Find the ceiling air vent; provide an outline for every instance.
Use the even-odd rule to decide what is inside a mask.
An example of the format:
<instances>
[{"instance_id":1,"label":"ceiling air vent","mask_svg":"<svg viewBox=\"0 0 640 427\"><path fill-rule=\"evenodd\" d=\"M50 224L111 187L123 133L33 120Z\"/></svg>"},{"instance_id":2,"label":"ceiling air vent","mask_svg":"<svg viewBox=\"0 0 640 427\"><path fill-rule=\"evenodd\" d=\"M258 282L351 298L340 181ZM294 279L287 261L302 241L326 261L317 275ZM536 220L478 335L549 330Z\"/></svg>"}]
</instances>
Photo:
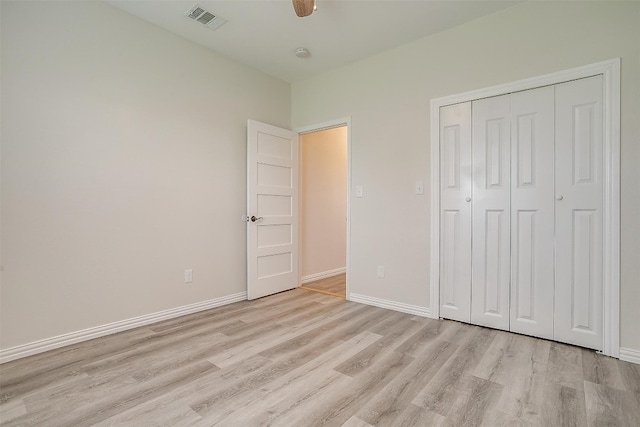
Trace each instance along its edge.
<instances>
[{"instance_id":1,"label":"ceiling air vent","mask_svg":"<svg viewBox=\"0 0 640 427\"><path fill-rule=\"evenodd\" d=\"M189 10L186 14L186 17L190 19L198 22L213 30L215 30L227 22L227 20L208 11L197 5Z\"/></svg>"}]
</instances>

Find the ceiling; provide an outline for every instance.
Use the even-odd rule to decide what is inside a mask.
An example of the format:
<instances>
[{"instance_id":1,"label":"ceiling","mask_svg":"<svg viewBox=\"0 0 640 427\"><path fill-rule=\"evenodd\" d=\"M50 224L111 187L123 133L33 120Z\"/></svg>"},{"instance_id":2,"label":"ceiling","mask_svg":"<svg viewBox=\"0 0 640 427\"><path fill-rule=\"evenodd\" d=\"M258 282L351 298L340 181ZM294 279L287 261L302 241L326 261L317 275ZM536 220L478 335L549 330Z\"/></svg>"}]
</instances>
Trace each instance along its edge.
<instances>
[{"instance_id":1,"label":"ceiling","mask_svg":"<svg viewBox=\"0 0 640 427\"><path fill-rule=\"evenodd\" d=\"M408 42L453 27L511 6L521 1L449 0L317 0L318 11L305 18L297 18L290 0L106 0L112 5L201 45L288 82L298 81L367 57ZM184 16L195 4L229 21L214 31ZM303 46L312 53L309 57L302 59L295 56L295 49Z\"/></svg>"}]
</instances>

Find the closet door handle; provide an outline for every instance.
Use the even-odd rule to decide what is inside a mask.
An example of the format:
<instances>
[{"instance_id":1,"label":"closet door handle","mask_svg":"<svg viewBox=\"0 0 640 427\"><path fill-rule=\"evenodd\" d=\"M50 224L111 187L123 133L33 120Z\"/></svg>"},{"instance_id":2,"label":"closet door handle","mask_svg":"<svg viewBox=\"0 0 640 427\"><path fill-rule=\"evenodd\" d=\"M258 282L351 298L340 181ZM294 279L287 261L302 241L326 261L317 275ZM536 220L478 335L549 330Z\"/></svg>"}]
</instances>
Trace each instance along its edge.
<instances>
[{"instance_id":1,"label":"closet door handle","mask_svg":"<svg viewBox=\"0 0 640 427\"><path fill-rule=\"evenodd\" d=\"M561 195L559 196L558 197L557 195L556 200L561 201L563 200L563 196Z\"/></svg>"},{"instance_id":2,"label":"closet door handle","mask_svg":"<svg viewBox=\"0 0 640 427\"><path fill-rule=\"evenodd\" d=\"M466 197L465 201L467 202L471 202L471 197Z\"/></svg>"}]
</instances>

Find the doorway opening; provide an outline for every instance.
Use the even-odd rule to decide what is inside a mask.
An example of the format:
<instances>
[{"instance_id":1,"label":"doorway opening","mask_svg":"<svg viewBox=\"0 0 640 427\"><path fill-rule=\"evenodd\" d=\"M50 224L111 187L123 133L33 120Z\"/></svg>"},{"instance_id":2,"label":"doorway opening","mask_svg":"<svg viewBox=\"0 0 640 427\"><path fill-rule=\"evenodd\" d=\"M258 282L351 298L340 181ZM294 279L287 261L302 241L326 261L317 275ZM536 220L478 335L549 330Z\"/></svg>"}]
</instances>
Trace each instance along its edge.
<instances>
[{"instance_id":1,"label":"doorway opening","mask_svg":"<svg viewBox=\"0 0 640 427\"><path fill-rule=\"evenodd\" d=\"M299 143L299 234L300 238L299 255L300 287L312 291L347 299L348 241L349 146L348 123L341 122L333 125L300 132Z\"/></svg>"}]
</instances>

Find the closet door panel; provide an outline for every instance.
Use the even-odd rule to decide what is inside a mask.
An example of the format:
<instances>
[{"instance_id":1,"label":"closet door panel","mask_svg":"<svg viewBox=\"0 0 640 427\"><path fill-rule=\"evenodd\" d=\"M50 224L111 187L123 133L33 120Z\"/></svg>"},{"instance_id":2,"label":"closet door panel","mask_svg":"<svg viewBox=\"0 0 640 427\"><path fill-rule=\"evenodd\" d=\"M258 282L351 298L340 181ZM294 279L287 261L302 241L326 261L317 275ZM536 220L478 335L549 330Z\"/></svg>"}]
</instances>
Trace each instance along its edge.
<instances>
[{"instance_id":1,"label":"closet door panel","mask_svg":"<svg viewBox=\"0 0 640 427\"><path fill-rule=\"evenodd\" d=\"M512 94L511 101L512 130L511 137L512 150L511 165L511 277L510 331L551 339L553 334L554 272L554 87L545 87Z\"/></svg>"},{"instance_id":2,"label":"closet door panel","mask_svg":"<svg viewBox=\"0 0 640 427\"><path fill-rule=\"evenodd\" d=\"M440 110L440 151L441 155L440 166L441 197L440 258L440 317L470 322L471 278L471 155L471 102L443 107Z\"/></svg>"},{"instance_id":3,"label":"closet door panel","mask_svg":"<svg viewBox=\"0 0 640 427\"><path fill-rule=\"evenodd\" d=\"M472 251L471 322L477 324L505 330L509 330L510 233L510 96L506 95L472 102L472 119L473 205Z\"/></svg>"},{"instance_id":4,"label":"closet door panel","mask_svg":"<svg viewBox=\"0 0 640 427\"><path fill-rule=\"evenodd\" d=\"M602 220L603 196L602 77L596 76L561 84L555 86L556 104L556 288L554 339L598 350L602 350L603 240Z\"/></svg>"}]
</instances>

